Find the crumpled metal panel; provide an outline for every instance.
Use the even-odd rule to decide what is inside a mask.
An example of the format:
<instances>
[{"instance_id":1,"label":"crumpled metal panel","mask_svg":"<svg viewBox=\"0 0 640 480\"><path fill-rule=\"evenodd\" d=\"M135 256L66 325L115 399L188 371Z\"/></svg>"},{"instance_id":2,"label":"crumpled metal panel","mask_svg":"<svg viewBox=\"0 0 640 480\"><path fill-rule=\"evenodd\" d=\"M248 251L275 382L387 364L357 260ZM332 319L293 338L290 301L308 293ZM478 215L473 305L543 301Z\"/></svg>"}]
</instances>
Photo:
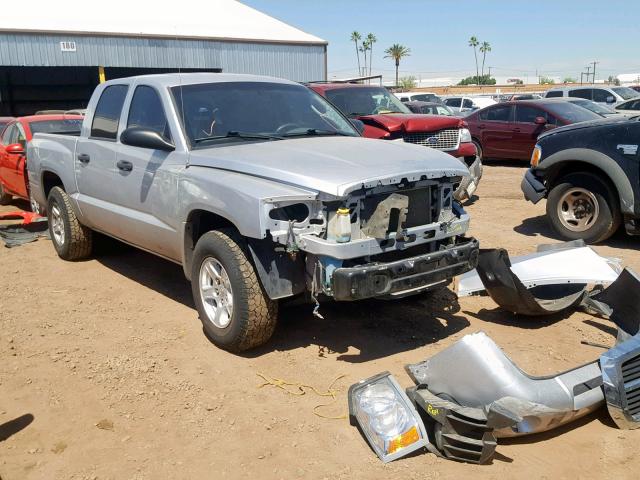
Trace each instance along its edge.
<instances>
[{"instance_id":1,"label":"crumpled metal panel","mask_svg":"<svg viewBox=\"0 0 640 480\"><path fill-rule=\"evenodd\" d=\"M464 337L453 345L421 363L406 366L406 370L416 384L426 386L432 393L465 406L481 408L499 400L523 419L512 428L497 432L497 436L514 436L545 431L587 414L603 404L604 396L601 387L601 372L597 361L554 376L542 377L533 377L520 370L483 331Z\"/></svg>"}]
</instances>

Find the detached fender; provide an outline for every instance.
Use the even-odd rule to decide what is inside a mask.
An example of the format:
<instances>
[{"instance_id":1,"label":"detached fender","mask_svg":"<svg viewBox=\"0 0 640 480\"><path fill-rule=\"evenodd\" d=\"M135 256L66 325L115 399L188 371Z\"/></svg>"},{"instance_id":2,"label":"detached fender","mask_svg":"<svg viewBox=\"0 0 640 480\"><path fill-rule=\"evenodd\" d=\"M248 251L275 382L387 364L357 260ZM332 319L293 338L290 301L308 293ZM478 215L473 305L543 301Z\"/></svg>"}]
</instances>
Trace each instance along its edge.
<instances>
[{"instance_id":1,"label":"detached fender","mask_svg":"<svg viewBox=\"0 0 640 480\"><path fill-rule=\"evenodd\" d=\"M537 170L543 173L545 178L549 179L549 174L566 165L572 162L578 161L592 165L605 172L617 190L619 196L621 209L622 213L634 214L635 195L634 190L627 175L618 163L610 157L605 154L594 150L581 148L572 148L557 152L542 160Z\"/></svg>"}]
</instances>

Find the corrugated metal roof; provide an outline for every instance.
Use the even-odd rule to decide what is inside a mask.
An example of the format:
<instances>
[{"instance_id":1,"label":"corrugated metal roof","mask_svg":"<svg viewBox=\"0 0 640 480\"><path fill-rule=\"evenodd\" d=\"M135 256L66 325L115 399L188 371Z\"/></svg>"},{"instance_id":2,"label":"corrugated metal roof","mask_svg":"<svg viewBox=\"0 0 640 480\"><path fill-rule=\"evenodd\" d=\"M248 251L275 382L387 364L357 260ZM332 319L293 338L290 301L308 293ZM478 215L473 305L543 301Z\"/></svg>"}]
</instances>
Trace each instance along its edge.
<instances>
[{"instance_id":1,"label":"corrugated metal roof","mask_svg":"<svg viewBox=\"0 0 640 480\"><path fill-rule=\"evenodd\" d=\"M13 8L3 8L0 17L0 31L27 32L49 32L118 35L141 37L196 38L207 39L229 39L245 41L326 44L324 40L287 24L234 0L183 0L165 3L154 0L110 0L104 3L86 0L67 0L60 2L49 0L30 0L27 4Z\"/></svg>"},{"instance_id":2,"label":"corrugated metal roof","mask_svg":"<svg viewBox=\"0 0 640 480\"><path fill-rule=\"evenodd\" d=\"M296 81L307 81L325 78L325 45L300 45L220 41L208 40L136 38L113 36L34 34L16 34L0 32L0 66L89 66L159 68L192 68L209 69L220 68L227 73L244 73L275 76ZM62 51L61 42L74 42L75 51Z\"/></svg>"}]
</instances>

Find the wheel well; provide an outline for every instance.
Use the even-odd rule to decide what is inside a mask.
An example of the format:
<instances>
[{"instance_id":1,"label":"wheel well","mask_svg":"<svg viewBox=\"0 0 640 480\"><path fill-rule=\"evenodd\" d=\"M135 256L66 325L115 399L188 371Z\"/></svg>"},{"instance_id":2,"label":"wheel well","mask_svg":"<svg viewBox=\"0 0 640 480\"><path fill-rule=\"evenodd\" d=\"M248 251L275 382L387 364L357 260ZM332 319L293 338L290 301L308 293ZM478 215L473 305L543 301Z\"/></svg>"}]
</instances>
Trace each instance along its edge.
<instances>
[{"instance_id":1,"label":"wheel well","mask_svg":"<svg viewBox=\"0 0 640 480\"><path fill-rule=\"evenodd\" d=\"M44 171L42 178L42 186L45 198L47 198L52 188L56 186L61 187L64 191L64 186L62 180L55 173L48 171Z\"/></svg>"},{"instance_id":2,"label":"wheel well","mask_svg":"<svg viewBox=\"0 0 640 480\"><path fill-rule=\"evenodd\" d=\"M209 231L222 228L236 228L234 224L227 219L210 211L198 209L189 213L185 226L184 235L184 270L188 279L190 277L191 265L193 255L193 251L200 237Z\"/></svg>"},{"instance_id":3,"label":"wheel well","mask_svg":"<svg viewBox=\"0 0 640 480\"><path fill-rule=\"evenodd\" d=\"M616 186L606 172L598 167L588 163L579 161L569 161L557 165L545 175L549 191L557 184L560 179L572 173L590 173L596 176L607 184L615 195L618 202L620 202L619 193Z\"/></svg>"}]
</instances>

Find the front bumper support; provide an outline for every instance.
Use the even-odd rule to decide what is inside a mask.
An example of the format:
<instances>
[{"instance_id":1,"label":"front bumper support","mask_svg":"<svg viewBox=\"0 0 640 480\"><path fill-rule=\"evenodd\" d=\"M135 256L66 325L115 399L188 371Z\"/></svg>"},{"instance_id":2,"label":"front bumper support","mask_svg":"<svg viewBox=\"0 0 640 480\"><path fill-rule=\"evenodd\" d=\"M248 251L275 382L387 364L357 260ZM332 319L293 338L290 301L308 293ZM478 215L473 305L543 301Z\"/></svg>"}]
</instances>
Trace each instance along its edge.
<instances>
[{"instance_id":1,"label":"front bumper support","mask_svg":"<svg viewBox=\"0 0 640 480\"><path fill-rule=\"evenodd\" d=\"M479 243L475 238L463 238L460 242L443 250L418 256L391 262L366 264L361 266L338 268L333 272L331 289L334 299L342 301L356 300L374 297L398 297L411 293L421 291L475 268L478 259Z\"/></svg>"},{"instance_id":2,"label":"front bumper support","mask_svg":"<svg viewBox=\"0 0 640 480\"><path fill-rule=\"evenodd\" d=\"M535 204L537 203L546 196L547 192L546 188L542 181L536 176L532 169L528 169L521 183L521 190L523 191L525 199Z\"/></svg>"}]
</instances>

